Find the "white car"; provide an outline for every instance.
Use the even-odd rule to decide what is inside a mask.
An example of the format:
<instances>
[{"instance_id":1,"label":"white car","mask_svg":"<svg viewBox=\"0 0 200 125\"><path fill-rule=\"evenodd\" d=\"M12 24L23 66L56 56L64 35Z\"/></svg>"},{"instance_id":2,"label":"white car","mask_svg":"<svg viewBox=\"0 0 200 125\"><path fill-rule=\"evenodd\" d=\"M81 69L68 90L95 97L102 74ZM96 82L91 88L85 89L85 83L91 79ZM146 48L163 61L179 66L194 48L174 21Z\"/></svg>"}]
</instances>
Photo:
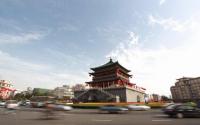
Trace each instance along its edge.
<instances>
[{"instance_id":1,"label":"white car","mask_svg":"<svg viewBox=\"0 0 200 125\"><path fill-rule=\"evenodd\" d=\"M9 109L18 109L19 107L19 103L15 100L8 100L6 103L5 107Z\"/></svg>"},{"instance_id":2,"label":"white car","mask_svg":"<svg viewBox=\"0 0 200 125\"><path fill-rule=\"evenodd\" d=\"M149 106L141 105L128 105L127 108L132 111L145 111L151 109Z\"/></svg>"},{"instance_id":3,"label":"white car","mask_svg":"<svg viewBox=\"0 0 200 125\"><path fill-rule=\"evenodd\" d=\"M60 105L56 105L56 108L61 110L68 111L72 110L73 108L70 106Z\"/></svg>"},{"instance_id":4,"label":"white car","mask_svg":"<svg viewBox=\"0 0 200 125\"><path fill-rule=\"evenodd\" d=\"M6 104L6 102L4 101L0 101L0 106L3 106L3 108Z\"/></svg>"},{"instance_id":5,"label":"white car","mask_svg":"<svg viewBox=\"0 0 200 125\"><path fill-rule=\"evenodd\" d=\"M60 105L54 104L48 104L47 107L48 108L59 111L69 111L73 109L71 106Z\"/></svg>"}]
</instances>

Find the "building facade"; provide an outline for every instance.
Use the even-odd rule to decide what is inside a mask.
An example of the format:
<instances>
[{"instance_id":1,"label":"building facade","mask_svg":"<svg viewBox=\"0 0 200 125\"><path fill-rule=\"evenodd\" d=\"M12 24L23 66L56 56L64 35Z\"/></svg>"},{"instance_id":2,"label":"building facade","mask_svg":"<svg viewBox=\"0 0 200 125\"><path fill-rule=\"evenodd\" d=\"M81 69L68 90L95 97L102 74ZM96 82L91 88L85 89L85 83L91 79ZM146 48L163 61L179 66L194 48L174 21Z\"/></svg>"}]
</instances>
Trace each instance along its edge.
<instances>
[{"instance_id":1,"label":"building facade","mask_svg":"<svg viewBox=\"0 0 200 125\"><path fill-rule=\"evenodd\" d=\"M152 102L157 102L161 101L161 96L160 96L157 94L152 94L150 95L149 96L149 101Z\"/></svg>"},{"instance_id":2,"label":"building facade","mask_svg":"<svg viewBox=\"0 0 200 125\"><path fill-rule=\"evenodd\" d=\"M32 95L35 96L53 96L53 90L49 89L41 88L34 88L32 92Z\"/></svg>"},{"instance_id":3,"label":"building facade","mask_svg":"<svg viewBox=\"0 0 200 125\"><path fill-rule=\"evenodd\" d=\"M145 89L136 85L137 84L130 83L129 79L133 76L129 74L130 70L127 69L120 65L117 61L113 62L111 58L110 61L107 63L103 65L98 67L92 68L90 69L94 72L89 73L92 77L92 81L88 82L86 82L86 85L90 88L86 90L76 91L74 93L75 97L78 101L85 102L144 102Z\"/></svg>"},{"instance_id":4,"label":"building facade","mask_svg":"<svg viewBox=\"0 0 200 125\"><path fill-rule=\"evenodd\" d=\"M60 99L65 98L69 98L70 99L74 97L74 94L71 87L67 85L63 85L62 87L56 87L53 92L54 96Z\"/></svg>"},{"instance_id":5,"label":"building facade","mask_svg":"<svg viewBox=\"0 0 200 125\"><path fill-rule=\"evenodd\" d=\"M172 99L176 102L180 102L195 101L199 101L200 99L200 77L193 78L189 77L184 77L176 80L178 81L175 84L175 86L173 86L170 88L172 96Z\"/></svg>"},{"instance_id":6,"label":"building facade","mask_svg":"<svg viewBox=\"0 0 200 125\"><path fill-rule=\"evenodd\" d=\"M0 80L0 98L3 99L8 99L12 96L13 96L15 91L16 91L13 87L13 85L4 80Z\"/></svg>"}]
</instances>

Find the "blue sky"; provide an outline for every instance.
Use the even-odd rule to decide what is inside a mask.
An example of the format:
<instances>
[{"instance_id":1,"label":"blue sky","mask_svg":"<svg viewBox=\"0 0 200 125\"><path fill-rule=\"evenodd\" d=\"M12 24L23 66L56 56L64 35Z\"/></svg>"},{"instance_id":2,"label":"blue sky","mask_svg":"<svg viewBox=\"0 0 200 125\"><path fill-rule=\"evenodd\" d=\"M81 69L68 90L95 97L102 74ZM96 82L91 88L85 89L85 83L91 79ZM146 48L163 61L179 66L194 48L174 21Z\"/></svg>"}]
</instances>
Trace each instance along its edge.
<instances>
[{"instance_id":1,"label":"blue sky","mask_svg":"<svg viewBox=\"0 0 200 125\"><path fill-rule=\"evenodd\" d=\"M0 79L5 79L13 83L16 88L22 90L28 87L39 87L52 88L66 84L83 83L91 79L88 74L91 68L106 63L110 57L118 61L124 66L131 70L134 77L131 81L146 88L148 93L157 93L169 95L170 93L169 87L179 78L183 76L196 77L200 75L199 65L200 61L198 57L200 42L200 1L196 0L130 0L58 0L1 0L0 5Z\"/></svg>"}]
</instances>

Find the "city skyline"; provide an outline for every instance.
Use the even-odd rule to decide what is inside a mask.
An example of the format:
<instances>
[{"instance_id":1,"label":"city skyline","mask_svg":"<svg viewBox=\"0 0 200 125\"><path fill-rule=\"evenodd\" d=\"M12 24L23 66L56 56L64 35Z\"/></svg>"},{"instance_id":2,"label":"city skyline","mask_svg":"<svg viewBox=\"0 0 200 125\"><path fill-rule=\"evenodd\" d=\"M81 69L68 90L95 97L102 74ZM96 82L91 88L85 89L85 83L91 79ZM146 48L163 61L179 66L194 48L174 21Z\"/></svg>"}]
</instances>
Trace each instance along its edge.
<instances>
[{"instance_id":1,"label":"city skyline","mask_svg":"<svg viewBox=\"0 0 200 125\"><path fill-rule=\"evenodd\" d=\"M189 1L185 0L156 0L148 1L122 0L116 1L112 0L108 1L104 0L99 1L81 0L74 1L62 0L58 1L50 0L2 0L0 3L0 67L0 79L4 79L12 83L18 89L24 90L28 87L54 88L66 84L84 83L91 80L88 73L91 72L90 68L104 64L109 61L110 57L131 71L133 77L130 81L147 89L147 93L157 93L166 95L170 95L170 87L175 83L177 78L186 77L196 77L200 76L198 53L200 53L200 35L200 1L193 0Z\"/></svg>"}]
</instances>

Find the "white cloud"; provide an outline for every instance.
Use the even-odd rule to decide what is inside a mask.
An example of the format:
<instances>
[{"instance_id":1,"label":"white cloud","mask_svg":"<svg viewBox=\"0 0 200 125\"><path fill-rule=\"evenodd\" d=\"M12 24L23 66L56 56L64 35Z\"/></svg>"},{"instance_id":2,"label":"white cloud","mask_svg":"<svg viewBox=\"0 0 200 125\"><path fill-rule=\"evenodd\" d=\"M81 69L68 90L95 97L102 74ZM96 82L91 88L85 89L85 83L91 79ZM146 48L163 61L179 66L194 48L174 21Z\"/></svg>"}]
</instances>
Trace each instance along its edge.
<instances>
[{"instance_id":1,"label":"white cloud","mask_svg":"<svg viewBox=\"0 0 200 125\"><path fill-rule=\"evenodd\" d=\"M13 83L14 87L15 87L22 90L27 88L28 87L35 87L48 88L52 89L55 87L60 86L63 84L68 84L83 83L87 80L88 76L88 73L80 71L76 73L69 71L58 72L56 68L48 64L37 64L20 59L12 56L7 53L0 51L0 79L4 79L9 81Z\"/></svg>"},{"instance_id":2,"label":"white cloud","mask_svg":"<svg viewBox=\"0 0 200 125\"><path fill-rule=\"evenodd\" d=\"M30 32L32 33L28 33L12 34L0 33L0 44L5 43L16 43L14 44L19 43L25 43L32 42L32 41L41 39L41 38L45 35L37 32Z\"/></svg>"},{"instance_id":3,"label":"white cloud","mask_svg":"<svg viewBox=\"0 0 200 125\"><path fill-rule=\"evenodd\" d=\"M138 44L139 36L138 36L133 32L128 32L129 34L129 40L130 44L135 45L137 45Z\"/></svg>"},{"instance_id":4,"label":"white cloud","mask_svg":"<svg viewBox=\"0 0 200 125\"><path fill-rule=\"evenodd\" d=\"M1 51L0 52L0 67L5 68L5 67L9 68L13 68L15 69L19 68L20 71L20 69L23 70L21 69L28 70L33 70L37 71L40 70L44 70L48 68L50 68L45 65L37 64L36 64L24 61L18 58L14 57L13 57L7 53L5 53Z\"/></svg>"},{"instance_id":5,"label":"white cloud","mask_svg":"<svg viewBox=\"0 0 200 125\"><path fill-rule=\"evenodd\" d=\"M162 27L166 30L170 30L179 32L183 32L189 29L194 28L194 26L197 22L192 18L188 19L184 21L179 21L175 19L171 18L164 18L166 19L161 18L157 18L151 15L149 15L149 24L153 26L156 25L156 24L161 26Z\"/></svg>"},{"instance_id":6,"label":"white cloud","mask_svg":"<svg viewBox=\"0 0 200 125\"><path fill-rule=\"evenodd\" d=\"M160 0L159 3L161 5L162 5L167 1L165 0Z\"/></svg>"},{"instance_id":7,"label":"white cloud","mask_svg":"<svg viewBox=\"0 0 200 125\"><path fill-rule=\"evenodd\" d=\"M147 88L147 92L152 93L166 94L170 94L170 86L174 84L175 80L183 76L194 77L200 76L200 72L199 68L200 61L199 57L200 49L199 50L200 42L199 44L200 38L199 34L200 32L200 24L195 24L196 28L191 31L196 32L184 37L183 45L171 48L161 47L157 49L151 49L147 47L145 48L140 47L139 36L133 33L129 34L129 38L120 43L117 47L108 54L107 57L113 57L118 60L121 64L131 70L132 70L133 78L131 79L133 83L137 82L137 85ZM132 39L134 39L136 44L132 44Z\"/></svg>"}]
</instances>

